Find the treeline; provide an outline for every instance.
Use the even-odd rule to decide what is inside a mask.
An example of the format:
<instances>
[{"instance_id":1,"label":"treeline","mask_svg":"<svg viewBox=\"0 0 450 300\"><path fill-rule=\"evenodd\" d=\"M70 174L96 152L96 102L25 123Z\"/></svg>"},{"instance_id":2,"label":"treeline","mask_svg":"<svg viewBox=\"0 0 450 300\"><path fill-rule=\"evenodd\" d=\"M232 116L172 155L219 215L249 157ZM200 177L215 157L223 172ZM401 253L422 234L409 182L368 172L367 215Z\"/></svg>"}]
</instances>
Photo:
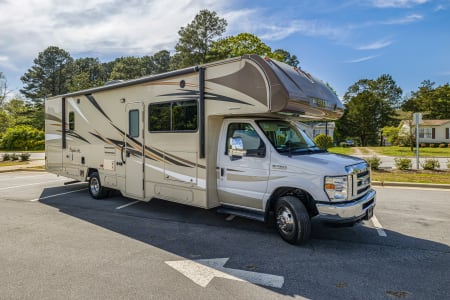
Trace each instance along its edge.
<instances>
[{"instance_id":1,"label":"treeline","mask_svg":"<svg viewBox=\"0 0 450 300\"><path fill-rule=\"evenodd\" d=\"M0 71L0 148L9 150L26 148L31 149L43 148L43 143L33 139L43 139L44 121L44 99L48 97L75 91L104 85L107 81L118 80L126 80L174 70L227 58L253 53L267 56L294 66L299 64L297 57L282 49L273 50L256 36L249 33L241 33L235 36L222 37L227 28L227 21L219 17L215 11L201 10L195 17L193 21L179 30L179 40L175 47L175 51L162 50L152 55L136 56L124 56L109 62L101 62L97 57L86 57L74 59L68 51L55 46L50 46L38 54L34 60L33 65L21 78L24 87L20 90L21 96L7 102L8 89L6 79ZM22 139L26 131L31 132L27 139L31 142L24 146Z\"/></svg>"},{"instance_id":2,"label":"treeline","mask_svg":"<svg viewBox=\"0 0 450 300\"><path fill-rule=\"evenodd\" d=\"M119 57L109 62L102 62L96 57L87 57L74 59L68 51L51 45L37 55L32 65L21 78L24 87L19 91L24 98L18 97L7 102L8 89L6 79L0 71L0 149L39 148L44 145L33 139L42 139L44 126L44 112L43 101L47 97L103 85L110 80L126 80L169 71L246 54L255 54L267 56L294 66L299 64L298 58L282 48L274 50L251 33L241 33L234 36L222 37L227 28L227 21L212 11L202 9L190 23L178 31L179 39L173 51L162 50L151 55ZM350 137L359 139L363 145L377 145L383 141L383 128L396 128L402 119L411 119L412 112L424 112L424 118L435 119L450 119L450 84L435 87L433 82L425 80L420 87L409 96L402 98L403 91L389 74L384 74L375 79L361 79L349 87L343 98L346 106L344 116L337 122L334 140L340 141ZM26 138L31 142L24 146L22 139L27 131L34 132Z\"/></svg>"},{"instance_id":3,"label":"treeline","mask_svg":"<svg viewBox=\"0 0 450 300\"><path fill-rule=\"evenodd\" d=\"M349 137L358 139L363 146L372 145L383 145L384 136L388 138L390 143L407 145L412 146L415 142L414 132L410 133L405 139L399 139L400 123L404 121L411 125L413 113L421 111L424 119L450 119L450 87L448 83L435 87L435 83L428 80L423 81L417 91L413 91L409 96L402 97L403 92L390 75L384 74L375 79L362 79L349 87L343 98L345 105L345 111L343 116L336 124L336 137L338 141Z\"/></svg>"}]
</instances>

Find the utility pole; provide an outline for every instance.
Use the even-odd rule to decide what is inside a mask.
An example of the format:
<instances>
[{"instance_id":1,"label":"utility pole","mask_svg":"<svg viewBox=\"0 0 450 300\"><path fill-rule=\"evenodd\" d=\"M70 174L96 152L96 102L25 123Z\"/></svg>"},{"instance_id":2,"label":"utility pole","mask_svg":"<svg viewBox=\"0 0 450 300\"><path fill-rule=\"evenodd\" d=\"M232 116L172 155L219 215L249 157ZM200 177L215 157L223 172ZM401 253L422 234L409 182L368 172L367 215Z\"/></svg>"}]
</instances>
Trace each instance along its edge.
<instances>
[{"instance_id":1,"label":"utility pole","mask_svg":"<svg viewBox=\"0 0 450 300\"><path fill-rule=\"evenodd\" d=\"M417 171L419 168L419 124L421 123L422 119L422 114L420 113L414 113L413 115L413 119L415 123L416 127L416 165Z\"/></svg>"}]
</instances>

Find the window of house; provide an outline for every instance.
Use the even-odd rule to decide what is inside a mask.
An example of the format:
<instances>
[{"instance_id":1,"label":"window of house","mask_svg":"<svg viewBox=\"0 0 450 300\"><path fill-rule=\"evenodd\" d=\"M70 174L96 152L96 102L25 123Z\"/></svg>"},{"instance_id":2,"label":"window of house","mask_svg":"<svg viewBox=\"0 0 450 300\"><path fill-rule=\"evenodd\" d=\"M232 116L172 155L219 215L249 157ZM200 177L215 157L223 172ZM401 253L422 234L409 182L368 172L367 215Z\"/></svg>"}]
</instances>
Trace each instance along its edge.
<instances>
[{"instance_id":1,"label":"window of house","mask_svg":"<svg viewBox=\"0 0 450 300\"><path fill-rule=\"evenodd\" d=\"M198 105L196 100L191 100L189 101L176 101L163 103L151 104L149 106L149 131L154 132L165 132L188 131L196 131L198 127Z\"/></svg>"},{"instance_id":2,"label":"window of house","mask_svg":"<svg viewBox=\"0 0 450 300\"><path fill-rule=\"evenodd\" d=\"M432 138L432 128L419 128L419 138L423 138L430 139Z\"/></svg>"},{"instance_id":3,"label":"window of house","mask_svg":"<svg viewBox=\"0 0 450 300\"><path fill-rule=\"evenodd\" d=\"M75 130L75 116L74 112L69 112L69 130Z\"/></svg>"}]
</instances>

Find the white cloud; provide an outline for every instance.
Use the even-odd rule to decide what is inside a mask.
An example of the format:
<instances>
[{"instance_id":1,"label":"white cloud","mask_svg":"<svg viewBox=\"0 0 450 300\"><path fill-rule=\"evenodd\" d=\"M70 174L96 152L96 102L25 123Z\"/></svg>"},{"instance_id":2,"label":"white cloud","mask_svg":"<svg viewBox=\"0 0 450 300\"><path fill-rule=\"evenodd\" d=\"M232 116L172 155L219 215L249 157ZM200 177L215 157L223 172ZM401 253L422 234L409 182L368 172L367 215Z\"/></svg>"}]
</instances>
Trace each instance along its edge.
<instances>
[{"instance_id":1,"label":"white cloud","mask_svg":"<svg viewBox=\"0 0 450 300\"><path fill-rule=\"evenodd\" d=\"M0 55L7 53L13 53L17 56L26 57L33 57L50 45L56 45L74 54L83 52L114 53L120 52L124 55L137 55L148 54L164 48L172 48L178 39L178 30L190 22L201 9L208 8L219 12L223 8L221 3L213 0L172 0L169 7L165 1L155 0L140 1L136 0L123 1L115 0L90 0L68 1L50 0L46 1L38 0L15 0L17 1L0 2L2 37L0 41Z\"/></svg>"},{"instance_id":2,"label":"white cloud","mask_svg":"<svg viewBox=\"0 0 450 300\"><path fill-rule=\"evenodd\" d=\"M334 40L340 38L341 38L345 35L345 31L341 28L317 21L303 20L295 20L284 24L267 24L262 23L260 26L265 31L261 33L261 38L269 40L280 40L285 38L295 33L298 33L305 36L316 36L323 37Z\"/></svg>"},{"instance_id":3,"label":"white cloud","mask_svg":"<svg viewBox=\"0 0 450 300\"><path fill-rule=\"evenodd\" d=\"M364 57L351 60L345 62L348 63L358 63L367 61L371 60L380 56L381 55L371 55L373 56L368 56Z\"/></svg>"},{"instance_id":4,"label":"white cloud","mask_svg":"<svg viewBox=\"0 0 450 300\"><path fill-rule=\"evenodd\" d=\"M382 8L406 8L411 7L413 6L427 3L430 0L373 0L372 3L375 7Z\"/></svg>"},{"instance_id":5,"label":"white cloud","mask_svg":"<svg viewBox=\"0 0 450 300\"><path fill-rule=\"evenodd\" d=\"M356 49L361 50L374 50L384 48L392 44L392 41L386 40L380 40L372 43L360 46Z\"/></svg>"},{"instance_id":6,"label":"white cloud","mask_svg":"<svg viewBox=\"0 0 450 300\"><path fill-rule=\"evenodd\" d=\"M405 17L396 19L386 20L388 21L383 21L382 24L392 25L399 24L399 25L403 24L407 24L417 22L422 20L423 19L423 15L416 14L412 14Z\"/></svg>"}]
</instances>

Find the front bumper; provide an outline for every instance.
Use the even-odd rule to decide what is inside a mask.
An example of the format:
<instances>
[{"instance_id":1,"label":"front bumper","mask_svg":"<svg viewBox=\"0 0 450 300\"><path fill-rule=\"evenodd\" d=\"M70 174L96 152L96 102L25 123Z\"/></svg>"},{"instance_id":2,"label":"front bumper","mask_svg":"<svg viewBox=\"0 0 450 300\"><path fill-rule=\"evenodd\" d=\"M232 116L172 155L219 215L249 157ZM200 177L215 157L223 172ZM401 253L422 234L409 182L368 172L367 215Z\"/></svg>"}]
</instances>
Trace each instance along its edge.
<instances>
[{"instance_id":1,"label":"front bumper","mask_svg":"<svg viewBox=\"0 0 450 300\"><path fill-rule=\"evenodd\" d=\"M316 204L319 214L317 217L325 221L335 223L350 223L359 221L365 218L369 218L372 216L373 212L376 202L376 193L374 189L370 189L363 197L355 201L350 202L338 204L332 203L329 204L319 203Z\"/></svg>"}]
</instances>

